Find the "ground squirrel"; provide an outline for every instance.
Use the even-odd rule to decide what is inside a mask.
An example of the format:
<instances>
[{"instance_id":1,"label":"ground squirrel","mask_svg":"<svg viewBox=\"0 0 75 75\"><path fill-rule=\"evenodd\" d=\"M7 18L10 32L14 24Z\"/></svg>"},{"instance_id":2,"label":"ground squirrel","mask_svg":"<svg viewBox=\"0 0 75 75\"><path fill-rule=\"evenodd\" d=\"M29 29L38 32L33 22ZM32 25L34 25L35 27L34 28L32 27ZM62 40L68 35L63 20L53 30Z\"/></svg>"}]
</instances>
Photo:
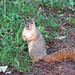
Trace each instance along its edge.
<instances>
[{"instance_id":1,"label":"ground squirrel","mask_svg":"<svg viewBox=\"0 0 75 75\"><path fill-rule=\"evenodd\" d=\"M46 49L46 45L45 40L43 36L36 26L34 20L35 19L28 19L27 21L26 19L26 22L25 26L23 30L22 36L24 41L27 41L28 43L29 54L32 60L32 61L36 62L40 60L44 60L46 62L60 61L61 59L61 61L65 59L63 58L74 60L75 62L75 49L74 48L72 49L63 49L53 53L51 55L47 55Z\"/></svg>"}]
</instances>

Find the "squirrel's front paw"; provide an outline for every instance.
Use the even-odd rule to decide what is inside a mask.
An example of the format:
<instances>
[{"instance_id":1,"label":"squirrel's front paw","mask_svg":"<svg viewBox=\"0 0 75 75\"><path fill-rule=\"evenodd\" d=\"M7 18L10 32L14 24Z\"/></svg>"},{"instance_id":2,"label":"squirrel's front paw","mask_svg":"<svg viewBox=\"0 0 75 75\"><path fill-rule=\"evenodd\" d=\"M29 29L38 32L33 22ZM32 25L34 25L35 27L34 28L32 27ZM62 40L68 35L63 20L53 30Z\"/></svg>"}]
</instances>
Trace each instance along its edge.
<instances>
[{"instance_id":1,"label":"squirrel's front paw","mask_svg":"<svg viewBox=\"0 0 75 75\"><path fill-rule=\"evenodd\" d=\"M27 41L26 36L22 36L24 41Z\"/></svg>"}]
</instances>

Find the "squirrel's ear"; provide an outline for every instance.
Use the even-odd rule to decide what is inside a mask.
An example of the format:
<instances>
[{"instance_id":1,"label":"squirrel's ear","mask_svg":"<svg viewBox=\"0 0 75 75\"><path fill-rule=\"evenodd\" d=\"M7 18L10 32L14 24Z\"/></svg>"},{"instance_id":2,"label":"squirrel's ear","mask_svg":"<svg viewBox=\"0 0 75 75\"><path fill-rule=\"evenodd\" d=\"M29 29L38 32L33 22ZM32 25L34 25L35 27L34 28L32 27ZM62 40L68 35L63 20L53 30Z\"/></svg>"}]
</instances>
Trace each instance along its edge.
<instances>
[{"instance_id":1,"label":"squirrel's ear","mask_svg":"<svg viewBox=\"0 0 75 75\"><path fill-rule=\"evenodd\" d=\"M34 22L34 18L32 18L33 23Z\"/></svg>"}]
</instances>

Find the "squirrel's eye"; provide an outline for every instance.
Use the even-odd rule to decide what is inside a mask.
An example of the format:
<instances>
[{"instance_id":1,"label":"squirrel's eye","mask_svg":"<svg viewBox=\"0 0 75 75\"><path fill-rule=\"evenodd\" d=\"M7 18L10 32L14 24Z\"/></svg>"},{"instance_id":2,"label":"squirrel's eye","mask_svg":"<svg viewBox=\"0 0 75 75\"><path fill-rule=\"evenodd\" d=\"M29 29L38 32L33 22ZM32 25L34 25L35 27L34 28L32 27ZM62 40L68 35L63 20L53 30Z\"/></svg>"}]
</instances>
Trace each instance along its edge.
<instances>
[{"instance_id":1,"label":"squirrel's eye","mask_svg":"<svg viewBox=\"0 0 75 75\"><path fill-rule=\"evenodd\" d=\"M33 23L34 22L30 23L33 24Z\"/></svg>"}]
</instances>

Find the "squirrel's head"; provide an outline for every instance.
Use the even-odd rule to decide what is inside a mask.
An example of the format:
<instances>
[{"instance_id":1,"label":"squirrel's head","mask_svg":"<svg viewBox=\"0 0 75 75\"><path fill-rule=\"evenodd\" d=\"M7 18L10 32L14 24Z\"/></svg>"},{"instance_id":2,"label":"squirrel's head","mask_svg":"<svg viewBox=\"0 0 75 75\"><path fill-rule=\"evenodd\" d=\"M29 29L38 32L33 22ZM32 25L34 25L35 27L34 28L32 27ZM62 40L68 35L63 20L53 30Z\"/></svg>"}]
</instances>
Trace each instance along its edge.
<instances>
[{"instance_id":1,"label":"squirrel's head","mask_svg":"<svg viewBox=\"0 0 75 75\"><path fill-rule=\"evenodd\" d=\"M29 30L33 29L35 25L34 18L30 19L26 19L25 29L26 28L28 30Z\"/></svg>"}]
</instances>

